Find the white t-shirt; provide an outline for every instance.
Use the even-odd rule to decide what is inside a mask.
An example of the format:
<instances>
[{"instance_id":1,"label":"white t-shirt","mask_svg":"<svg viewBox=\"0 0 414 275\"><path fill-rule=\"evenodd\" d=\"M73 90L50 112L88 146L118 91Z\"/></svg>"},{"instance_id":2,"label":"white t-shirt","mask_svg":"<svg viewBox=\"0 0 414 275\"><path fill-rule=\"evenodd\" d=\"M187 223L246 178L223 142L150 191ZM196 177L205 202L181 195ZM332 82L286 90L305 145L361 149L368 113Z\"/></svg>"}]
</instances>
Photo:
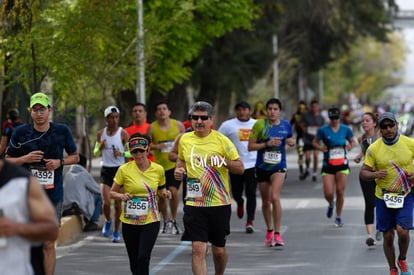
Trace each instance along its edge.
<instances>
[{"instance_id":1,"label":"white t-shirt","mask_svg":"<svg viewBox=\"0 0 414 275\"><path fill-rule=\"evenodd\" d=\"M19 171L12 171L17 169L13 166L8 165L3 167L2 176L4 177L7 170L9 175L11 174L9 179L2 178L0 193L0 208L4 210L4 216L18 223L28 223L30 220L30 212L28 202L28 198L29 178ZM18 235L7 237L7 243L5 247L0 248L0 262L1 274L34 274L30 261L30 248L32 244L28 239Z\"/></svg>"},{"instance_id":2,"label":"white t-shirt","mask_svg":"<svg viewBox=\"0 0 414 275\"><path fill-rule=\"evenodd\" d=\"M245 169L249 169L255 167L257 152L255 151L249 152L247 148L248 144L249 136L252 128L256 121L255 119L251 118L247 121L241 121L236 118L234 118L223 122L221 126L219 127L218 131L228 137L233 143L236 147L243 163Z\"/></svg>"}]
</instances>

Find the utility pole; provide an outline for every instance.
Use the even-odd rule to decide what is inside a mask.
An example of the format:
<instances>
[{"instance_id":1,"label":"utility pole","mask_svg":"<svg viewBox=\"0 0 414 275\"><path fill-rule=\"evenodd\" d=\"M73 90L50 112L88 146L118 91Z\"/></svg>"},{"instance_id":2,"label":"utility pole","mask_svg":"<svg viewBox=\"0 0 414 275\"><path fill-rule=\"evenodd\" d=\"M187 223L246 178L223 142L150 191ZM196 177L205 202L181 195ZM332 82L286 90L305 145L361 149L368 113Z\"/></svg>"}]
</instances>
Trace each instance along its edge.
<instances>
[{"instance_id":1,"label":"utility pole","mask_svg":"<svg viewBox=\"0 0 414 275\"><path fill-rule=\"evenodd\" d=\"M274 34L273 37L272 41L273 43L273 52L275 56L275 59L273 65L273 71L274 89L274 98L279 98L279 87L278 68L278 59L277 55L278 51L278 39L276 34Z\"/></svg>"},{"instance_id":2,"label":"utility pole","mask_svg":"<svg viewBox=\"0 0 414 275\"><path fill-rule=\"evenodd\" d=\"M142 0L137 0L138 29L137 32L138 37L137 41L136 50L136 61L137 71L136 94L136 98L141 103L145 104L146 100L145 85L145 75L144 52L144 42L143 19L143 5Z\"/></svg>"}]
</instances>

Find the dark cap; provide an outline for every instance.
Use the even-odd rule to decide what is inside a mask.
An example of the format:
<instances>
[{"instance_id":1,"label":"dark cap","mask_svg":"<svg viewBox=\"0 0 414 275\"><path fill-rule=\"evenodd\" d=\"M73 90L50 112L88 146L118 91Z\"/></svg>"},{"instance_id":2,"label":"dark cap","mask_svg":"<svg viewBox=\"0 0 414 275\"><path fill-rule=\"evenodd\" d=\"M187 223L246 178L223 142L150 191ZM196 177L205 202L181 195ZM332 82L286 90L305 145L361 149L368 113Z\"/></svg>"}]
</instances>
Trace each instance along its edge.
<instances>
[{"instance_id":1,"label":"dark cap","mask_svg":"<svg viewBox=\"0 0 414 275\"><path fill-rule=\"evenodd\" d=\"M338 109L340 108L334 107L328 109L328 117L331 119L339 119L340 115L340 110Z\"/></svg>"},{"instance_id":2,"label":"dark cap","mask_svg":"<svg viewBox=\"0 0 414 275\"><path fill-rule=\"evenodd\" d=\"M242 102L238 102L235 106L235 109L238 109L239 107L251 109L251 106L249 105L250 104L244 101L240 101Z\"/></svg>"},{"instance_id":3,"label":"dark cap","mask_svg":"<svg viewBox=\"0 0 414 275\"><path fill-rule=\"evenodd\" d=\"M378 120L378 124L381 124L383 120L387 119L392 121L396 123L397 121L394 114L390 112L385 112L381 114L380 113Z\"/></svg>"}]
</instances>

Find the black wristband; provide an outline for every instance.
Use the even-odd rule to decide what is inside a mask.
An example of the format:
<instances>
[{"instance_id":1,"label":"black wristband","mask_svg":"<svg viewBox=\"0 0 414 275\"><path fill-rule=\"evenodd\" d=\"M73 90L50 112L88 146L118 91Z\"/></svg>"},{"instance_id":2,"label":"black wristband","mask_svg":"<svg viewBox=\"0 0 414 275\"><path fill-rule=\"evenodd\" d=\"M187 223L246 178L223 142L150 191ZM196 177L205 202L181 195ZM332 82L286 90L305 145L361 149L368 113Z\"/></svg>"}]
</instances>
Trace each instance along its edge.
<instances>
[{"instance_id":1,"label":"black wristband","mask_svg":"<svg viewBox=\"0 0 414 275\"><path fill-rule=\"evenodd\" d=\"M64 159L62 158L60 163L62 168L64 165Z\"/></svg>"}]
</instances>

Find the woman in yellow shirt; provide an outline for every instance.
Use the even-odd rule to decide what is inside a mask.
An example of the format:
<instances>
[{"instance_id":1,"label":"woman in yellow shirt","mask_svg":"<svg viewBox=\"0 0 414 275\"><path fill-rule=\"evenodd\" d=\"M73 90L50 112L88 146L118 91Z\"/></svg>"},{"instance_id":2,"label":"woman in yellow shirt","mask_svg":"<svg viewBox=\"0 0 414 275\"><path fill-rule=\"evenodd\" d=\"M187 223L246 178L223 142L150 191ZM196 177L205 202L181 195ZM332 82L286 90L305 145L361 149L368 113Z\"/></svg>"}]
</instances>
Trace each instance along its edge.
<instances>
[{"instance_id":1,"label":"woman in yellow shirt","mask_svg":"<svg viewBox=\"0 0 414 275\"><path fill-rule=\"evenodd\" d=\"M165 180L165 176L163 167L150 161L147 157L149 151L150 137L138 133L131 136L129 140L129 149L134 160L125 164L120 166L114 178L114 182L110 194L112 199L123 201L124 203L120 219L122 223L122 233L129 258L130 267L132 274L148 274L151 254L154 245L160 228L160 215L156 195L163 198L170 198L170 193L166 189ZM119 192L123 186L123 193Z\"/></svg>"}]
</instances>

